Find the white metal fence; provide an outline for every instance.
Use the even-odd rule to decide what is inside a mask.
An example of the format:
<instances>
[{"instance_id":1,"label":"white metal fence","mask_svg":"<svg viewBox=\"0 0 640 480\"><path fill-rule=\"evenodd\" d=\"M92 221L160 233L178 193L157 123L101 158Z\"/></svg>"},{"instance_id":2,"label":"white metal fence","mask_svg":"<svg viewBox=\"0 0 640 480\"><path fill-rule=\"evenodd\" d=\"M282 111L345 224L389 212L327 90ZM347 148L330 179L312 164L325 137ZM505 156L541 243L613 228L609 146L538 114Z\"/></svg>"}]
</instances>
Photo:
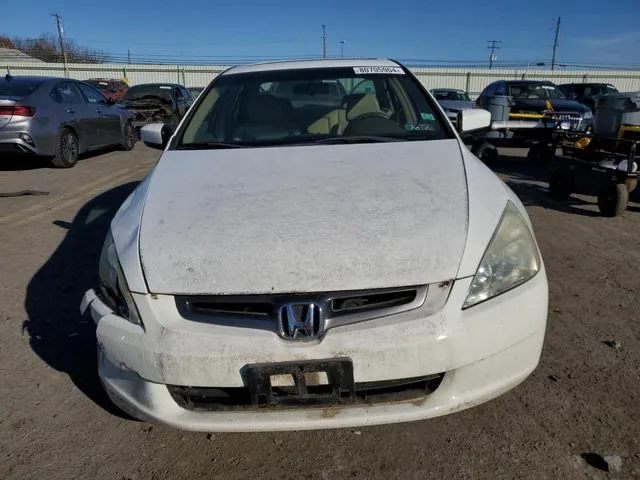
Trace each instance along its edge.
<instances>
[{"instance_id":1,"label":"white metal fence","mask_svg":"<svg viewBox=\"0 0 640 480\"><path fill-rule=\"evenodd\" d=\"M420 81L428 88L459 88L465 90L472 96L476 96L490 83L497 80L534 79L550 80L557 84L575 82L599 82L612 84L622 91L640 91L640 71L587 71L511 69L487 69L435 68L426 67L411 69ZM125 78L130 85L154 82L166 82L179 83L189 87L204 87L218 74L229 67L220 65L206 66L196 66L133 64L68 64L69 77L82 80L94 77ZM64 65L53 63L30 63L0 64L0 68L14 75L65 76Z\"/></svg>"}]
</instances>

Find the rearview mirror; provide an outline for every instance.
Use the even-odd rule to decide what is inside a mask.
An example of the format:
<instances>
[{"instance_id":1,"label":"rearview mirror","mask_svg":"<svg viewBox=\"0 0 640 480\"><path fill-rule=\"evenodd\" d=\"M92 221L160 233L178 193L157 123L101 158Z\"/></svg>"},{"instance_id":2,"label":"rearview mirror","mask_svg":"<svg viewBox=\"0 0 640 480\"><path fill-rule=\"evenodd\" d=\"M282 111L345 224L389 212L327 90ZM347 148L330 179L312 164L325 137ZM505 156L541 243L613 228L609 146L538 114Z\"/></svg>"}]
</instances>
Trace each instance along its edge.
<instances>
[{"instance_id":1,"label":"rearview mirror","mask_svg":"<svg viewBox=\"0 0 640 480\"><path fill-rule=\"evenodd\" d=\"M173 132L173 128L167 125L160 123L156 123L152 124L148 124L141 128L140 132L141 138L144 144L151 148L164 150Z\"/></svg>"},{"instance_id":2,"label":"rearview mirror","mask_svg":"<svg viewBox=\"0 0 640 480\"><path fill-rule=\"evenodd\" d=\"M466 109L462 110L458 113L457 124L458 132L463 133L477 131L490 128L491 122L491 113L486 110L478 108L473 109Z\"/></svg>"}]
</instances>

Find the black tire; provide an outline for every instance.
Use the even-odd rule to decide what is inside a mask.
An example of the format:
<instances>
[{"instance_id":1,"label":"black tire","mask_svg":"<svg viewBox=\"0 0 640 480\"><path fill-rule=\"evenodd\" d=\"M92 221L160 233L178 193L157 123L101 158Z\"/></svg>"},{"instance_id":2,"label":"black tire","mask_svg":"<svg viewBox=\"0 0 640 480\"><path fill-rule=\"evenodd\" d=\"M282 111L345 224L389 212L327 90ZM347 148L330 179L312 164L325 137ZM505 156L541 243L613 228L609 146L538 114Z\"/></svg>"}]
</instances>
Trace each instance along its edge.
<instances>
[{"instance_id":1,"label":"black tire","mask_svg":"<svg viewBox=\"0 0 640 480\"><path fill-rule=\"evenodd\" d=\"M136 131L130 123L128 123L124 126L123 135L123 140L121 144L120 149L124 151L130 151L134 148L138 138Z\"/></svg>"},{"instance_id":2,"label":"black tire","mask_svg":"<svg viewBox=\"0 0 640 480\"><path fill-rule=\"evenodd\" d=\"M568 168L561 168L552 173L549 183L549 194L554 200L563 201L567 201L574 191L575 185L575 176L573 171Z\"/></svg>"},{"instance_id":3,"label":"black tire","mask_svg":"<svg viewBox=\"0 0 640 480\"><path fill-rule=\"evenodd\" d=\"M602 215L608 217L615 217L621 215L626 209L629 197L629 193L625 184L621 183L608 182L603 184L598 195L598 203L599 209Z\"/></svg>"},{"instance_id":4,"label":"black tire","mask_svg":"<svg viewBox=\"0 0 640 480\"><path fill-rule=\"evenodd\" d=\"M56 152L54 158L50 161L56 168L70 168L76 165L79 155L79 144L77 135L70 128L63 128L61 133L56 142Z\"/></svg>"},{"instance_id":5,"label":"black tire","mask_svg":"<svg viewBox=\"0 0 640 480\"><path fill-rule=\"evenodd\" d=\"M527 155L527 158L531 163L542 166L546 165L554 158L555 154L552 148L547 145L538 143L531 146Z\"/></svg>"}]
</instances>

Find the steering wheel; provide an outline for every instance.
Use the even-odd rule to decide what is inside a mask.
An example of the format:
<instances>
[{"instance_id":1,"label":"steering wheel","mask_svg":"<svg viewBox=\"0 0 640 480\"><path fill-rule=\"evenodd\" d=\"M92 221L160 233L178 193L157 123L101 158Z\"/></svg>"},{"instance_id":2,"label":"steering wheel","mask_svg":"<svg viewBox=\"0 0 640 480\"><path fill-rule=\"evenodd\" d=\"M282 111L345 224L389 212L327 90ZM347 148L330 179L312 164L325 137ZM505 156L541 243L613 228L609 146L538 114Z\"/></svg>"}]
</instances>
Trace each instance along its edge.
<instances>
[{"instance_id":1,"label":"steering wheel","mask_svg":"<svg viewBox=\"0 0 640 480\"><path fill-rule=\"evenodd\" d=\"M377 112L367 112L360 115L352 119L351 122L359 121L364 120L371 118L381 118L387 120L391 119L390 118L390 114L388 114L384 112L379 111Z\"/></svg>"}]
</instances>

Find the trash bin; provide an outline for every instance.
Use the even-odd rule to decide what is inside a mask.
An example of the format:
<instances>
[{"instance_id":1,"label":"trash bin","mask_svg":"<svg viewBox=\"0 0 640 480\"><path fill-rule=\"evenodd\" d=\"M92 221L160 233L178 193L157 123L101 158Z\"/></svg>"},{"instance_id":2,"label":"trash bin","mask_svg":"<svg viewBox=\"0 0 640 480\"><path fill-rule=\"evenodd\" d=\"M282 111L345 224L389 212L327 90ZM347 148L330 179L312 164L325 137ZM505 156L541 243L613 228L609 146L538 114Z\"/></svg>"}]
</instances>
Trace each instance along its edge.
<instances>
[{"instance_id":1,"label":"trash bin","mask_svg":"<svg viewBox=\"0 0 640 480\"><path fill-rule=\"evenodd\" d=\"M621 127L630 127L631 131L636 130L640 131L640 92L625 92L596 97L596 108L594 120L594 134L609 137L617 138L619 135L627 137L627 135L622 135Z\"/></svg>"},{"instance_id":2,"label":"trash bin","mask_svg":"<svg viewBox=\"0 0 640 480\"><path fill-rule=\"evenodd\" d=\"M490 95L486 100L482 108L490 112L491 116L491 122L502 121L509 121L510 109L513 104L512 96L500 95ZM504 132L500 131L491 131L486 134L487 138L500 138L504 136Z\"/></svg>"}]
</instances>

